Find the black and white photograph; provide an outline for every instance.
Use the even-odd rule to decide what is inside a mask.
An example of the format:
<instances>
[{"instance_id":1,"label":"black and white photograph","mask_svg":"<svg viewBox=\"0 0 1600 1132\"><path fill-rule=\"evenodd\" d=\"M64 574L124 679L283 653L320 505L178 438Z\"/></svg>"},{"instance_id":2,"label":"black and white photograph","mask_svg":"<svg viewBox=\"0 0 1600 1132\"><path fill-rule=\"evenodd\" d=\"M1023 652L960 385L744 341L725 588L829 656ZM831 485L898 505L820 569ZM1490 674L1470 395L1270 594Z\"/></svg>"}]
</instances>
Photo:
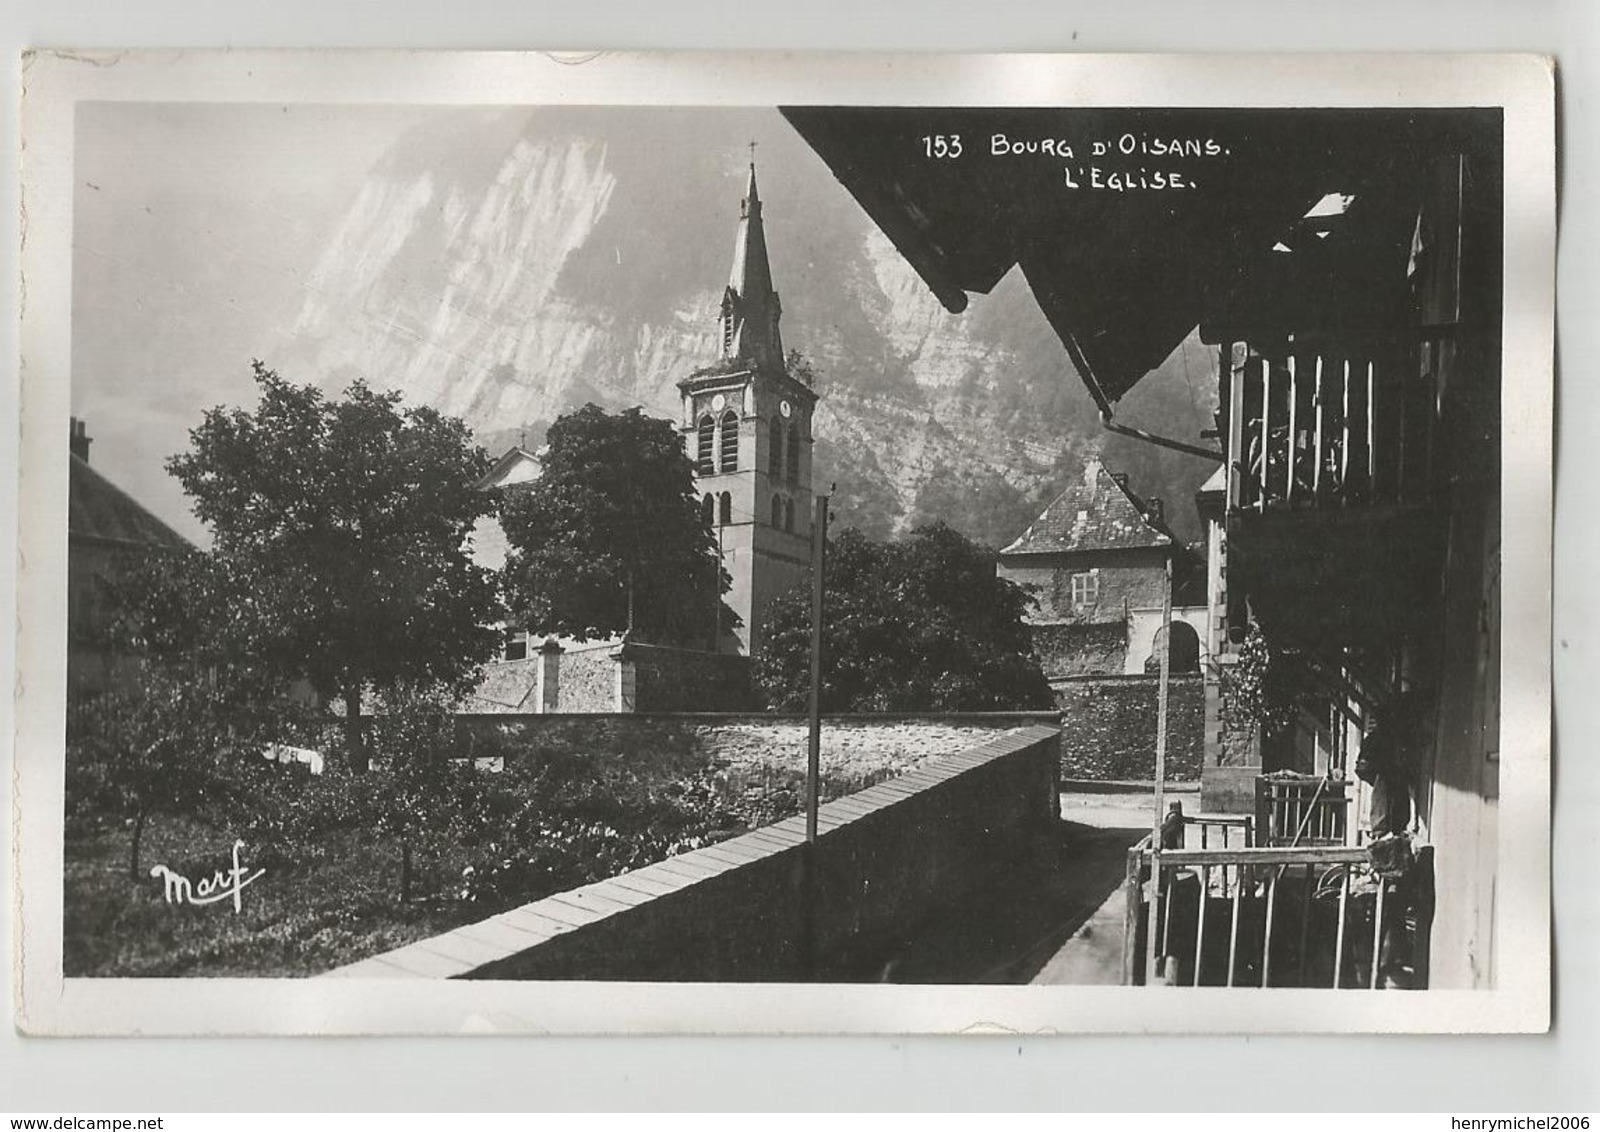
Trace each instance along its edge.
<instances>
[{"instance_id":1,"label":"black and white photograph","mask_svg":"<svg viewBox=\"0 0 1600 1132\"><path fill-rule=\"evenodd\" d=\"M39 55L24 110L23 402L19 796L23 1029L39 1033L410 1032L461 1028L574 1031L952 1031L980 1022L1099 1031L1544 1030L1550 1017L1549 732L1553 95L1542 60L1505 56L1429 66L1313 58L1260 83L1217 60L1003 59L825 66L709 56L190 55L106 67Z\"/></svg>"}]
</instances>

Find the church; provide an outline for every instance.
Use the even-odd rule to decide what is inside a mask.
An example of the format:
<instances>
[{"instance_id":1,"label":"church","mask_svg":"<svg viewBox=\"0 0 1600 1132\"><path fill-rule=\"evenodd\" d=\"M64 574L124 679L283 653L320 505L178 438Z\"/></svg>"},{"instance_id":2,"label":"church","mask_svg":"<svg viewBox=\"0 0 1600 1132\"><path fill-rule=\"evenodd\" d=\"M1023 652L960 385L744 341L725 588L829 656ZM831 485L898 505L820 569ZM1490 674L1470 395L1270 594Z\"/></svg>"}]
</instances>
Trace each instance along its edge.
<instances>
[{"instance_id":1,"label":"church","mask_svg":"<svg viewBox=\"0 0 1600 1132\"><path fill-rule=\"evenodd\" d=\"M725 600L741 621L719 634L718 651L757 656L763 644L767 608L774 599L805 580L808 574L812 517L812 462L813 424L818 395L805 378L790 370L781 339L781 303L773 282L753 161L740 213L729 280L719 306L717 359L678 383L682 398L682 431L688 456L694 461L703 514L715 530L732 587Z\"/></svg>"},{"instance_id":2,"label":"church","mask_svg":"<svg viewBox=\"0 0 1600 1132\"><path fill-rule=\"evenodd\" d=\"M771 601L808 579L813 508L812 477L813 421L818 398L807 373L792 370L781 342L781 301L773 284L753 161L740 211L730 275L718 308L714 357L676 385L681 396L680 432L694 468L702 515L714 532L731 585L723 604L738 617L717 631L714 655L618 637L580 642L517 631L508 634L505 651L463 705L468 713L676 710L730 710L747 706L748 659L760 654ZM483 490L512 487L539 477L541 454L517 445L508 450L478 485ZM474 536L479 562L498 568L505 558L505 536L496 523L483 523Z\"/></svg>"}]
</instances>

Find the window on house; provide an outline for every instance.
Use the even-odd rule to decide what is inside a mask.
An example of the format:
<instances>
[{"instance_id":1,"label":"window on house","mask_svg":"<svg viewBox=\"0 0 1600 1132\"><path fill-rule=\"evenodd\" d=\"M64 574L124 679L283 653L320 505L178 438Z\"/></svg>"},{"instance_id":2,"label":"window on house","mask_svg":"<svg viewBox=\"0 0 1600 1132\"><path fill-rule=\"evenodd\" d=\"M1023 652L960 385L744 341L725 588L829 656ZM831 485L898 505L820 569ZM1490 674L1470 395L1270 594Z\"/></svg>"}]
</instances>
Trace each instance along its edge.
<instances>
[{"instance_id":1,"label":"window on house","mask_svg":"<svg viewBox=\"0 0 1600 1132\"><path fill-rule=\"evenodd\" d=\"M526 659L528 652L528 636L525 630L515 629L506 629L505 634L503 658L508 661Z\"/></svg>"},{"instance_id":2,"label":"window on house","mask_svg":"<svg viewBox=\"0 0 1600 1132\"><path fill-rule=\"evenodd\" d=\"M713 417L708 414L700 418L698 423L697 450L697 472L701 475L709 475L714 473L716 469L714 464L715 450L715 423Z\"/></svg>"},{"instance_id":3,"label":"window on house","mask_svg":"<svg viewBox=\"0 0 1600 1132\"><path fill-rule=\"evenodd\" d=\"M731 409L722 414L721 423L719 470L723 472L735 471L738 467L739 441L739 416Z\"/></svg>"},{"instance_id":4,"label":"window on house","mask_svg":"<svg viewBox=\"0 0 1600 1132\"><path fill-rule=\"evenodd\" d=\"M781 419L775 416L769 421L769 476L775 480L781 476L784 467L783 459L784 434Z\"/></svg>"},{"instance_id":5,"label":"window on house","mask_svg":"<svg viewBox=\"0 0 1600 1132\"><path fill-rule=\"evenodd\" d=\"M774 529L781 529L783 525L783 510L784 504L783 500L780 496L774 495L771 502L771 523Z\"/></svg>"},{"instance_id":6,"label":"window on house","mask_svg":"<svg viewBox=\"0 0 1600 1132\"><path fill-rule=\"evenodd\" d=\"M787 479L791 482L798 482L799 478L800 450L800 438L797 424L791 423L788 427L787 434L786 465Z\"/></svg>"},{"instance_id":7,"label":"window on house","mask_svg":"<svg viewBox=\"0 0 1600 1132\"><path fill-rule=\"evenodd\" d=\"M722 492L719 498L719 520L721 524L726 525L730 524L732 520L732 509L731 494L727 492Z\"/></svg>"},{"instance_id":8,"label":"window on house","mask_svg":"<svg viewBox=\"0 0 1600 1132\"><path fill-rule=\"evenodd\" d=\"M1090 572L1072 574L1071 581L1071 601L1075 609L1095 604L1098 598L1098 574Z\"/></svg>"}]
</instances>

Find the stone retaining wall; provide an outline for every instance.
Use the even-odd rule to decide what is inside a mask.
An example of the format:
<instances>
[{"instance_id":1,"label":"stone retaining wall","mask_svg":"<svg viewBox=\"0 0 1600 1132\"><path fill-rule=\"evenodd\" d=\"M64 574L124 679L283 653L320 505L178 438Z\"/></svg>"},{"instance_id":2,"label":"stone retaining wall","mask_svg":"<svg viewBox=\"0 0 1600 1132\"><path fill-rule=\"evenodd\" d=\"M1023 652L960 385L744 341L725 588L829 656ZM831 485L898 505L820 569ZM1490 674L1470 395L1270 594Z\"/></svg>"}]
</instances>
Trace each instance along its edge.
<instances>
[{"instance_id":1,"label":"stone retaining wall","mask_svg":"<svg viewBox=\"0 0 1600 1132\"><path fill-rule=\"evenodd\" d=\"M1055 728L1036 726L1014 730L962 753L935 758L910 773L820 807L818 842L808 850L803 816L543 900L331 972L326 977L549 979L640 981L790 981L810 976L834 980L860 977L918 929L933 912L979 888L1034 850L1038 839L1051 833L1058 816L1058 735Z\"/></svg>"},{"instance_id":2,"label":"stone retaining wall","mask_svg":"<svg viewBox=\"0 0 1600 1132\"><path fill-rule=\"evenodd\" d=\"M1157 727L1159 678L1155 676L1111 676L1053 682L1062 718L1062 776L1067 779L1153 781ZM1166 779L1186 782L1199 781L1204 751L1204 679L1198 675L1171 676L1169 691L1169 727L1166 757Z\"/></svg>"}]
</instances>

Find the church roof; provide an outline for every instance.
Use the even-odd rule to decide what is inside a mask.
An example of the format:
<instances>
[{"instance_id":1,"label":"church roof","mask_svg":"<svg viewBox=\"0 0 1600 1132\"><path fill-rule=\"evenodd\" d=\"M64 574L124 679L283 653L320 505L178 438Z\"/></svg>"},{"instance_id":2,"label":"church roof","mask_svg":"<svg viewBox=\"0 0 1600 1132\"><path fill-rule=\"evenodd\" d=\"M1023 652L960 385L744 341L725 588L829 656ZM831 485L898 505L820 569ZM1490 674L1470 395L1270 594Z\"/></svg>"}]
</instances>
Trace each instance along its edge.
<instances>
[{"instance_id":1,"label":"church roof","mask_svg":"<svg viewBox=\"0 0 1600 1132\"><path fill-rule=\"evenodd\" d=\"M68 522L69 538L85 538L134 546L175 549L188 548L189 542L127 494L90 466L89 462L73 452L69 457L69 505Z\"/></svg>"},{"instance_id":2,"label":"church roof","mask_svg":"<svg viewBox=\"0 0 1600 1132\"><path fill-rule=\"evenodd\" d=\"M1176 544L1176 539L1145 501L1134 494L1095 457L1086 465L1083 476L1059 495L1018 539L1002 550L1002 554L1030 554L1169 547Z\"/></svg>"},{"instance_id":3,"label":"church roof","mask_svg":"<svg viewBox=\"0 0 1600 1132\"><path fill-rule=\"evenodd\" d=\"M724 297L722 354L727 360L744 359L756 364L781 369L785 361L779 326L781 304L774 288L762 217L762 207L752 161L741 209L728 285Z\"/></svg>"},{"instance_id":4,"label":"church roof","mask_svg":"<svg viewBox=\"0 0 1600 1132\"><path fill-rule=\"evenodd\" d=\"M530 452L519 444L508 449L476 485L480 491L527 482L537 479L542 469L542 456L548 452L548 444L536 452Z\"/></svg>"}]
</instances>

